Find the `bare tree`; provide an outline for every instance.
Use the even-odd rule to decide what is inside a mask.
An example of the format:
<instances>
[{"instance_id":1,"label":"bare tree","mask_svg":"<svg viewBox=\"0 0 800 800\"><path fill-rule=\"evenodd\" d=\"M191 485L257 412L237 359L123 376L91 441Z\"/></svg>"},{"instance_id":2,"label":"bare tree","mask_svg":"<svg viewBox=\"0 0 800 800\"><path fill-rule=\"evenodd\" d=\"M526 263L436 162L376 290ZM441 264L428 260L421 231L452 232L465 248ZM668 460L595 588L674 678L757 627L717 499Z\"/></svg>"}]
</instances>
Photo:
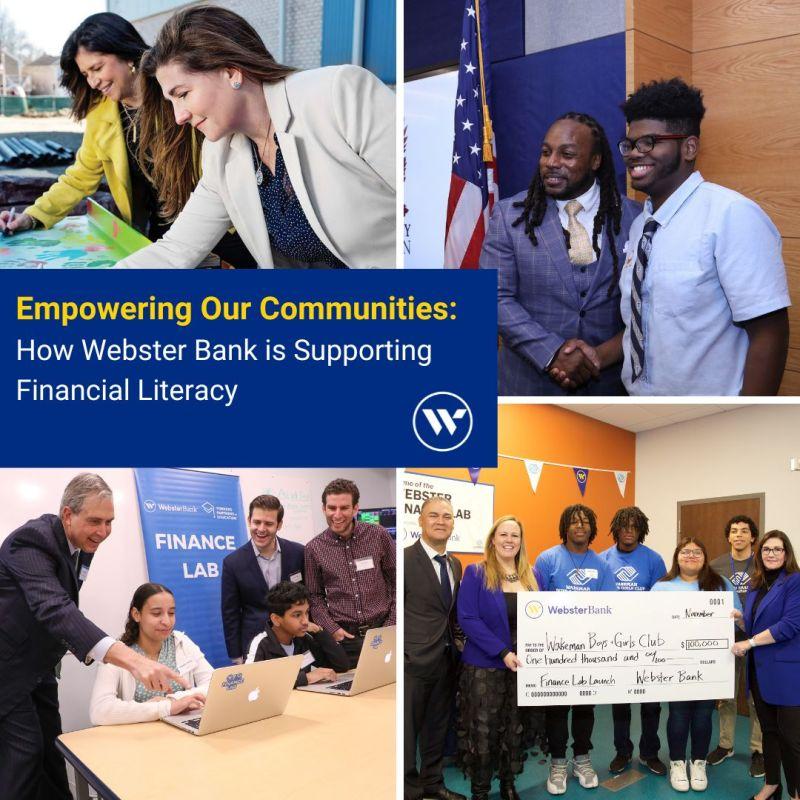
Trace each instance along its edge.
<instances>
[{"instance_id":1,"label":"bare tree","mask_svg":"<svg viewBox=\"0 0 800 800\"><path fill-rule=\"evenodd\" d=\"M19 29L6 9L0 7L0 47L12 55L18 57L22 60L30 60L31 57L36 57L33 53L40 54L39 49L34 47L29 40L27 34Z\"/></svg>"}]
</instances>

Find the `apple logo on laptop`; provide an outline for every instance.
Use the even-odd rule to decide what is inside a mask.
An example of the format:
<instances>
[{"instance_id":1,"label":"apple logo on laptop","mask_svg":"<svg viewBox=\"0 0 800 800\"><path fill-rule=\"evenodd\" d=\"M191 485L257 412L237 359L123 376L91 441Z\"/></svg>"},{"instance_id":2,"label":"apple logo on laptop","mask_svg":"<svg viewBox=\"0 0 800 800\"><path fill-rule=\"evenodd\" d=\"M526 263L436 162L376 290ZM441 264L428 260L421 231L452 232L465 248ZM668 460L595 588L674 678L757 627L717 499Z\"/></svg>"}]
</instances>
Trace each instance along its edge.
<instances>
[{"instance_id":1,"label":"apple logo on laptop","mask_svg":"<svg viewBox=\"0 0 800 800\"><path fill-rule=\"evenodd\" d=\"M248 701L253 702L257 701L259 697L260 691L259 687L257 687L248 693Z\"/></svg>"},{"instance_id":2,"label":"apple logo on laptop","mask_svg":"<svg viewBox=\"0 0 800 800\"><path fill-rule=\"evenodd\" d=\"M389 663L391 662L392 656L392 651L390 651L385 655L384 660L384 662L388 664Z\"/></svg>"}]
</instances>

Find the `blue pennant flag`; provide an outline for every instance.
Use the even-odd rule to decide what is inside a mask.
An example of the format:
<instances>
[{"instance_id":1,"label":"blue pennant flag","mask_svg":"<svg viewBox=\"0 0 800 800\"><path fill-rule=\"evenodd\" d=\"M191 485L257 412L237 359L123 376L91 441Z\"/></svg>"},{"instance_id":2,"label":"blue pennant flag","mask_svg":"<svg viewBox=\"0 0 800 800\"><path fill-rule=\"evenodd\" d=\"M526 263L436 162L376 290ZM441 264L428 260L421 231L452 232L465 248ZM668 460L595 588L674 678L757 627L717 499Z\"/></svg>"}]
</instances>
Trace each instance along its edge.
<instances>
[{"instance_id":1,"label":"blue pennant flag","mask_svg":"<svg viewBox=\"0 0 800 800\"><path fill-rule=\"evenodd\" d=\"M574 474L582 495L583 497L585 494L585 490L588 479L589 474L589 470L584 468L573 467Z\"/></svg>"}]
</instances>

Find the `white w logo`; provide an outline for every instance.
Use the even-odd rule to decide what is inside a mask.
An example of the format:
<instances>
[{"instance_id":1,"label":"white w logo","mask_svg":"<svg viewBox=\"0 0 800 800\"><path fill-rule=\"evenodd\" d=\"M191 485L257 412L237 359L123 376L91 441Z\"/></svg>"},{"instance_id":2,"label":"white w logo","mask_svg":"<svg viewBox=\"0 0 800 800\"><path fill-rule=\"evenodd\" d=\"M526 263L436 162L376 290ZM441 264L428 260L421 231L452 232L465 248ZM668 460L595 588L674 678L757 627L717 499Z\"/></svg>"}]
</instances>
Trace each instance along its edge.
<instances>
[{"instance_id":1,"label":"white w logo","mask_svg":"<svg viewBox=\"0 0 800 800\"><path fill-rule=\"evenodd\" d=\"M446 409L422 409L423 414L437 437L445 427L451 436L455 433L457 427L455 422L463 418L466 414L466 409L461 408L455 411L452 417Z\"/></svg>"}]
</instances>

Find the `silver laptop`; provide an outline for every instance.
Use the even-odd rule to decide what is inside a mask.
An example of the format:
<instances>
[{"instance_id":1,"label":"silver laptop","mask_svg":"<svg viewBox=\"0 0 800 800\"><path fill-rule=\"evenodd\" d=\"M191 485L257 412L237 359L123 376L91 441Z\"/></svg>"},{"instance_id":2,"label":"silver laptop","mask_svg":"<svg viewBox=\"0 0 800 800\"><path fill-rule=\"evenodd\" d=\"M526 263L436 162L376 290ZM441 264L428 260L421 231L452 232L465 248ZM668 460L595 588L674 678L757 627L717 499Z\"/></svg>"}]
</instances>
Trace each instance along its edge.
<instances>
[{"instance_id":1,"label":"silver laptop","mask_svg":"<svg viewBox=\"0 0 800 800\"><path fill-rule=\"evenodd\" d=\"M214 670L209 685L204 708L200 711L189 711L183 714L164 717L163 721L195 735L204 735L266 719L283 713L302 664L303 657L299 655L249 664L232 666Z\"/></svg>"},{"instance_id":2,"label":"silver laptop","mask_svg":"<svg viewBox=\"0 0 800 800\"><path fill-rule=\"evenodd\" d=\"M298 690L347 696L356 695L392 683L396 681L395 655L396 647L396 625L368 630L365 635L364 642L355 671L339 675L336 682L315 684L297 687Z\"/></svg>"}]
</instances>

